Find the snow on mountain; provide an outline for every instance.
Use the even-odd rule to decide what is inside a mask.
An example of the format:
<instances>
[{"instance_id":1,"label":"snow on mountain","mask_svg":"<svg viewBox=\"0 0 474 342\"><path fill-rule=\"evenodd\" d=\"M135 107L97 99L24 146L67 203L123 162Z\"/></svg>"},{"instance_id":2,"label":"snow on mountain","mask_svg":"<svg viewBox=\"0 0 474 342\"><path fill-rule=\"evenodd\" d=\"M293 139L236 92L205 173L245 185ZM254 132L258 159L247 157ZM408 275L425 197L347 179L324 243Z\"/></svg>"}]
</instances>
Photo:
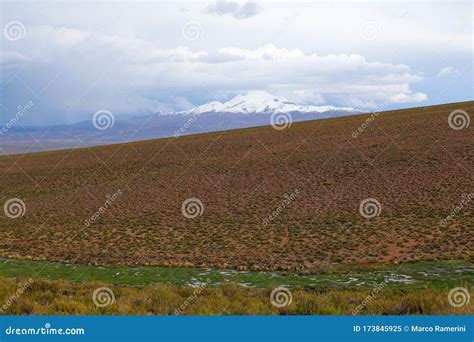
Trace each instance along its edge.
<instances>
[{"instance_id":1,"label":"snow on mountain","mask_svg":"<svg viewBox=\"0 0 474 342\"><path fill-rule=\"evenodd\" d=\"M245 113L249 114L262 113L290 113L294 112L307 113L323 113L329 111L351 112L355 113L360 111L351 107L315 106L310 105L306 106L299 105L284 98L276 96L264 91L249 91L238 95L226 102L222 103L217 101L213 101L203 105L198 106L190 110L176 113L179 114L191 114L214 113Z\"/></svg>"},{"instance_id":2,"label":"snow on mountain","mask_svg":"<svg viewBox=\"0 0 474 342\"><path fill-rule=\"evenodd\" d=\"M199 106L196 107L191 110L183 112L181 113L191 114L189 113L198 114L209 112L219 112L224 108L224 104L220 102L216 101L213 101L206 104Z\"/></svg>"}]
</instances>

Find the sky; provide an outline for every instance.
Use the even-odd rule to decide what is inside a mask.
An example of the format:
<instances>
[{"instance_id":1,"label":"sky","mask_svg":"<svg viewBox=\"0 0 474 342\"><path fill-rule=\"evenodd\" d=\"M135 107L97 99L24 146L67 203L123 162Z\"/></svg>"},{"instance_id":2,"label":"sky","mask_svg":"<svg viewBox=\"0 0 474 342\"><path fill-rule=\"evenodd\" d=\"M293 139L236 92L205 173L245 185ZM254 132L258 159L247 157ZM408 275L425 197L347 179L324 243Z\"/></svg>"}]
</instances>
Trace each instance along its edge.
<instances>
[{"instance_id":1,"label":"sky","mask_svg":"<svg viewBox=\"0 0 474 342\"><path fill-rule=\"evenodd\" d=\"M351 106L365 111L400 108L473 100L473 14L471 1L345 1L270 2L266 1L169 2L159 1L62 1L48 2L38 1L5 1L1 2L0 101L0 124L7 122L29 103L27 115L22 115L20 125L43 125L72 123L89 120L96 111L106 109L120 118L183 110L214 100L225 101L239 93L250 90L264 90L300 104Z\"/></svg>"}]
</instances>

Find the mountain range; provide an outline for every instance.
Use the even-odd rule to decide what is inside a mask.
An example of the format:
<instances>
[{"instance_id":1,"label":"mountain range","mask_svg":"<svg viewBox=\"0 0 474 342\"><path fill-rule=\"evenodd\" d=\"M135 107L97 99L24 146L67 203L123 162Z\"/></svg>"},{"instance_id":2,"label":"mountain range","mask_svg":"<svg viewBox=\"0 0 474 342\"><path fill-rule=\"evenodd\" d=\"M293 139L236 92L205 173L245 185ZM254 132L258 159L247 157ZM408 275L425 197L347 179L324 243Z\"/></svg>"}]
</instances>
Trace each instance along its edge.
<instances>
[{"instance_id":1,"label":"mountain range","mask_svg":"<svg viewBox=\"0 0 474 342\"><path fill-rule=\"evenodd\" d=\"M14 126L4 134L0 135L0 154L12 154L104 145L118 143L185 135L269 125L272 123L272 115L279 113L289 114L292 122L302 121L356 114L362 112L354 108L346 107L299 105L284 98L276 96L264 91L249 91L238 95L223 103L214 101L183 111L160 113L123 120L115 120L113 125L103 130L98 130L90 120L68 125L59 125L48 127L28 127Z\"/></svg>"},{"instance_id":2,"label":"mountain range","mask_svg":"<svg viewBox=\"0 0 474 342\"><path fill-rule=\"evenodd\" d=\"M331 111L346 112L352 113L361 112L356 109L351 107L318 106L308 105L299 105L284 98L273 95L265 91L260 91L250 91L237 95L228 101L223 103L214 101L198 106L186 111L177 112L176 114L186 114L221 113L237 113L246 114L269 113L323 113Z\"/></svg>"}]
</instances>

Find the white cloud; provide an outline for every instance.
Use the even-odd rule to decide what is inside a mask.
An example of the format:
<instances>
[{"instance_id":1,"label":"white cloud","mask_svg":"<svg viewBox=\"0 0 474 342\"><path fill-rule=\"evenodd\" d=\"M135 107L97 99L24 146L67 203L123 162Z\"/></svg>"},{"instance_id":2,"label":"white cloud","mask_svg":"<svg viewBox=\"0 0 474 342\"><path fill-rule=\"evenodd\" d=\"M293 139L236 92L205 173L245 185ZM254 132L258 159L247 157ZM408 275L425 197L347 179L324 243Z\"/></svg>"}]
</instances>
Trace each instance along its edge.
<instances>
[{"instance_id":1,"label":"white cloud","mask_svg":"<svg viewBox=\"0 0 474 342\"><path fill-rule=\"evenodd\" d=\"M244 49L233 47L219 49L216 53L209 53L199 61L211 61L215 64L210 66L214 70L218 70L222 78L218 86L224 89L264 88L269 91L278 93L296 101L301 101L305 103L320 104L326 101L336 101L341 104L350 105L355 104L359 107L371 107L380 102L403 103L426 101L427 95L422 93L412 93L409 85L422 80L422 76L413 72L408 65L368 61L365 57L357 54L342 54L321 56L315 53L305 53L298 49L279 48L270 44L254 49ZM207 70L207 75L214 74L213 70ZM204 70L206 65L201 64L199 69Z\"/></svg>"},{"instance_id":2,"label":"white cloud","mask_svg":"<svg viewBox=\"0 0 474 342\"><path fill-rule=\"evenodd\" d=\"M305 56L301 50L295 49L291 50L285 49L280 49L276 47L272 44L269 44L262 47L253 50L230 47L222 48L218 50L218 55L225 60L246 60L250 61L261 60L281 60L291 58L300 58Z\"/></svg>"},{"instance_id":3,"label":"white cloud","mask_svg":"<svg viewBox=\"0 0 474 342\"><path fill-rule=\"evenodd\" d=\"M423 102L427 100L428 98L426 94L422 93L416 93L412 94L410 93L398 93L400 94L393 95L388 98L388 103L414 103Z\"/></svg>"},{"instance_id":4,"label":"white cloud","mask_svg":"<svg viewBox=\"0 0 474 342\"><path fill-rule=\"evenodd\" d=\"M205 12L208 13L220 15L225 15L229 14L238 19L244 19L249 18L258 14L262 11L262 8L252 1L249 1L243 4L236 2L224 0L217 0L214 4L211 4L206 8Z\"/></svg>"},{"instance_id":5,"label":"white cloud","mask_svg":"<svg viewBox=\"0 0 474 342\"><path fill-rule=\"evenodd\" d=\"M25 56L23 54L13 51L3 51L5 52L0 52L0 67L3 68L10 68L28 61L29 59Z\"/></svg>"},{"instance_id":6,"label":"white cloud","mask_svg":"<svg viewBox=\"0 0 474 342\"><path fill-rule=\"evenodd\" d=\"M261 89L307 104L324 104L370 108L382 103L395 103L391 108L398 108L427 100L428 89L430 103L434 103L446 82L440 78L423 79L425 75L438 71L439 76L455 76L458 69L463 71L447 92L443 90L443 101L453 102L472 97L468 87L472 70L472 19L470 2L445 3L432 1L407 5L396 2L382 2L377 7L360 1L356 6L342 2L259 2L264 10L254 2L237 1L213 3L209 7L207 2L148 2L140 6L132 2L122 2L118 5L107 2L77 2L73 4L36 2L27 6L17 2L2 3L2 15L5 21L18 20L25 25L27 33L24 39L12 42L0 35L3 53L0 57L2 96L2 105L12 109L32 96L31 90L42 97L34 109L51 118L66 116L71 120L83 119L101 107L117 113L139 114L157 110L179 110L214 99L223 100L238 91ZM360 30L368 22L375 22L382 34L370 42L361 38ZM183 36L183 27L190 22L197 22L203 30L197 39L190 41ZM18 77L12 77L17 70Z\"/></svg>"},{"instance_id":7,"label":"white cloud","mask_svg":"<svg viewBox=\"0 0 474 342\"><path fill-rule=\"evenodd\" d=\"M99 107L118 112L138 113L168 110L180 110L212 99L219 94L224 97L239 91L254 89L266 90L306 104L324 104L372 107L381 102L400 103L420 102L426 100L426 94L412 92L409 85L422 79L421 75L414 73L408 65L371 61L359 54L340 54L320 55L314 52L307 53L299 49L288 49L269 44L253 49L234 47L225 47L214 50L194 49L183 46L172 48L159 48L151 42L143 39L124 37L102 33L92 41L93 32L83 31L61 27L57 28L41 26L30 28L28 38L39 52L38 66L32 61L33 67L42 69L21 77L30 85L28 77L34 74L41 80L41 75L64 74L63 67L67 70L67 77L58 77L42 96L47 96L49 91L51 98L50 110L57 111L66 103L71 110L93 112ZM88 89L92 83L95 89L83 95L75 89ZM206 97L196 98L196 94L204 93ZM67 69L66 65L75 65L79 67ZM49 46L43 46L42 41L47 41ZM113 89L120 89L119 96ZM97 77L108 72L97 81ZM18 51L15 56L23 56ZM42 84L48 84L48 78ZM35 91L41 92L41 87Z\"/></svg>"},{"instance_id":8,"label":"white cloud","mask_svg":"<svg viewBox=\"0 0 474 342\"><path fill-rule=\"evenodd\" d=\"M442 77L451 77L458 76L460 73L461 72L457 69L451 66L450 66L442 68L437 74L437 77L441 78Z\"/></svg>"},{"instance_id":9,"label":"white cloud","mask_svg":"<svg viewBox=\"0 0 474 342\"><path fill-rule=\"evenodd\" d=\"M289 92L284 94L286 96L285 97L298 104L308 104L317 105L326 103L324 97L316 90L306 89L304 90L297 90Z\"/></svg>"}]
</instances>

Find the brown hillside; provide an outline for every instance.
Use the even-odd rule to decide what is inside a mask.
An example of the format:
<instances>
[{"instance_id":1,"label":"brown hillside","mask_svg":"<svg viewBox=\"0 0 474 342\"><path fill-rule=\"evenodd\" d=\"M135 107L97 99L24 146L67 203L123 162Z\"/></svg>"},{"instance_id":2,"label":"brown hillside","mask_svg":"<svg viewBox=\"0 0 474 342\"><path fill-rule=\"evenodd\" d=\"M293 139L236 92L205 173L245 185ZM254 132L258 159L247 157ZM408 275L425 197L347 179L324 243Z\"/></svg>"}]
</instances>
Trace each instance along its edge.
<instances>
[{"instance_id":1,"label":"brown hillside","mask_svg":"<svg viewBox=\"0 0 474 342\"><path fill-rule=\"evenodd\" d=\"M266 127L92 148L0 157L0 205L12 198L22 199L26 205L26 214L19 218L9 218L0 210L0 257L37 258L80 263L230 266L273 269L294 268L316 268L343 263L387 262L424 259L473 257L474 247L473 201L463 201L462 195L473 193L473 126L454 131L448 124L448 116L454 109L463 109L473 116L474 102L470 102L379 113L355 139L351 134L371 116L362 115L292 124L290 128L281 131ZM185 218L181 211L182 202L189 198L199 198L205 208L202 215L195 218ZM380 216L365 219L358 210L361 200L374 197L381 205ZM88 226L84 223L105 204L107 194L115 195L119 189L122 193ZM439 225L456 207L462 206L445 225Z\"/></svg>"}]
</instances>

